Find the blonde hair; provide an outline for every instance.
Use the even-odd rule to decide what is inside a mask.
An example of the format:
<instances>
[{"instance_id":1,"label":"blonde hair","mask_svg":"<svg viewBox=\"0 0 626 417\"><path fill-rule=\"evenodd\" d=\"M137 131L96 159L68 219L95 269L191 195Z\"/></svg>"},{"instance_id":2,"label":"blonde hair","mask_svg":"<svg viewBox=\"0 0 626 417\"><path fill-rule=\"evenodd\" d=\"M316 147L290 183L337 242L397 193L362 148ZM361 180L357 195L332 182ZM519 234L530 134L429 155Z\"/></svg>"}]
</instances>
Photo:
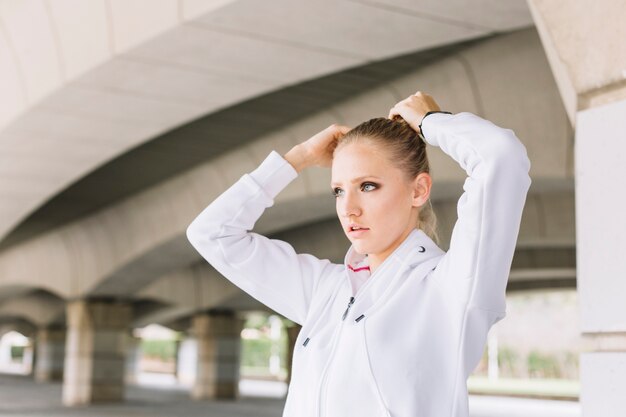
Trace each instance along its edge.
<instances>
[{"instance_id":1,"label":"blonde hair","mask_svg":"<svg viewBox=\"0 0 626 417\"><path fill-rule=\"evenodd\" d=\"M422 172L430 173L430 168L426 150L426 144L406 121L398 115L391 119L380 117L368 120L356 126L343 136L338 142L334 152L347 144L362 141L371 141L387 151L391 161L406 174L406 178L411 181ZM429 198L426 204L420 207L416 227L422 230L434 241L439 245L439 237L437 229L437 218Z\"/></svg>"}]
</instances>

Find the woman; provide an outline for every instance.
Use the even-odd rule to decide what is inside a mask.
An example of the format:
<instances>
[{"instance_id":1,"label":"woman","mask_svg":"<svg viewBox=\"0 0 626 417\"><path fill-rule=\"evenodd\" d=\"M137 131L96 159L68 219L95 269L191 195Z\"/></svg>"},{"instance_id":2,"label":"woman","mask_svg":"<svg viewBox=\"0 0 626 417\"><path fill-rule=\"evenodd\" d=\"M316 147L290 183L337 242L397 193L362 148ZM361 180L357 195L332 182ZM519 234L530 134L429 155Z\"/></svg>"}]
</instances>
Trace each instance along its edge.
<instances>
[{"instance_id":1,"label":"woman","mask_svg":"<svg viewBox=\"0 0 626 417\"><path fill-rule=\"evenodd\" d=\"M457 417L469 415L466 380L482 356L489 328L505 316L505 290L530 179L530 164L525 148L511 129L504 129L470 113L442 113L432 97L419 91L392 107L387 118L371 119L352 129L334 124L282 155L273 150L255 171L246 174L201 212L188 228L187 237L202 256L235 285L290 320L302 325L294 350L291 380L283 416L367 417ZM295 252L290 244L249 231L266 208L272 206L275 196L308 166L330 167L338 217L351 244L342 265ZM469 174L457 206L458 214L447 253L438 247L429 200L431 183L425 141L449 154Z\"/></svg>"}]
</instances>

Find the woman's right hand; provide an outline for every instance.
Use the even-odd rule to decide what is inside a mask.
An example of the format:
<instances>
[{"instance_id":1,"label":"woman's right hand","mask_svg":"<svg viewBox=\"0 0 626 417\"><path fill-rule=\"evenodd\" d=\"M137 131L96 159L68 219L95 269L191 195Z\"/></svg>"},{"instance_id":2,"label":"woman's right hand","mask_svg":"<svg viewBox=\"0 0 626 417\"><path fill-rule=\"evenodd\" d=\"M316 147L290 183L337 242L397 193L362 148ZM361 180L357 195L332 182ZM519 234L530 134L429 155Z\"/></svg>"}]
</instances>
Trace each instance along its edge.
<instances>
[{"instance_id":1,"label":"woman's right hand","mask_svg":"<svg viewBox=\"0 0 626 417\"><path fill-rule=\"evenodd\" d=\"M430 111L437 111L441 110L439 106L431 95L418 91L416 93L401 101L395 104L393 108L389 112L388 118L393 120L394 116L399 116L403 119L419 134L421 134L419 126L425 115Z\"/></svg>"},{"instance_id":2,"label":"woman's right hand","mask_svg":"<svg viewBox=\"0 0 626 417\"><path fill-rule=\"evenodd\" d=\"M299 172L308 166L331 167L333 157L333 153L338 143L338 140L348 132L352 128L337 124L333 124L291 149L284 157Z\"/></svg>"}]
</instances>

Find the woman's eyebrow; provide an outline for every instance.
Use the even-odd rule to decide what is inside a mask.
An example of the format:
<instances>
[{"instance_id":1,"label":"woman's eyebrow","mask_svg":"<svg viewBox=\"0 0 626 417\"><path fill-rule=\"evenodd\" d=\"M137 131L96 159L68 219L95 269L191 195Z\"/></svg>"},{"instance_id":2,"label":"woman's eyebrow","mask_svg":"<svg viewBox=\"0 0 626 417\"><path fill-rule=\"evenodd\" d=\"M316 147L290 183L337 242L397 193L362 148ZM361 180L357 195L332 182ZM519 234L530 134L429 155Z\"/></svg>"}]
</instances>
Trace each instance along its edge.
<instances>
[{"instance_id":1,"label":"woman's eyebrow","mask_svg":"<svg viewBox=\"0 0 626 417\"><path fill-rule=\"evenodd\" d=\"M366 175L364 176L358 177L351 180L351 183L355 183L361 180L368 178L371 178L382 179L373 175ZM332 183L331 181L331 187L336 185L340 185L342 183L333 181Z\"/></svg>"}]
</instances>

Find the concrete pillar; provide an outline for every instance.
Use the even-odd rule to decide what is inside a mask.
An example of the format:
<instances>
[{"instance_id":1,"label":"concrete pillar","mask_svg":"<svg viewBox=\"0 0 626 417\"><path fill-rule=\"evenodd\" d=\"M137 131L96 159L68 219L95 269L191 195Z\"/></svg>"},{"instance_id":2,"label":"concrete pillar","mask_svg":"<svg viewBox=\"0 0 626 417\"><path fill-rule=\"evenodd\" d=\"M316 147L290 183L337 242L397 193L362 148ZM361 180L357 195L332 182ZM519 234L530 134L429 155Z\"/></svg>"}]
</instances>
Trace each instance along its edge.
<instances>
[{"instance_id":1,"label":"concrete pillar","mask_svg":"<svg viewBox=\"0 0 626 417\"><path fill-rule=\"evenodd\" d=\"M134 336L130 331L126 337L126 347L125 370L125 384L137 384L140 371L140 363L142 355L141 342L141 338Z\"/></svg>"},{"instance_id":2,"label":"concrete pillar","mask_svg":"<svg viewBox=\"0 0 626 417\"><path fill-rule=\"evenodd\" d=\"M35 360L35 350L32 344L32 339L30 343L24 346L22 359L22 370L24 374L28 375L32 375L33 371L33 364Z\"/></svg>"},{"instance_id":3,"label":"concrete pillar","mask_svg":"<svg viewBox=\"0 0 626 417\"><path fill-rule=\"evenodd\" d=\"M623 216L626 199L624 192L626 188L626 134L626 100L578 112L575 149L576 173L576 211L578 287L581 316L581 328L586 344L580 358L581 380L581 409L585 417L597 416L610 417L623 416L626 408L626 317L626 304L623 299L626 292L624 253L626 246L626 223Z\"/></svg>"},{"instance_id":4,"label":"concrete pillar","mask_svg":"<svg viewBox=\"0 0 626 417\"><path fill-rule=\"evenodd\" d=\"M196 377L192 392L192 399L235 399L238 395L239 372L240 362L240 335L245 321L237 317L233 311L215 311L215 312L199 314L192 318L192 332L197 341L197 349L198 357Z\"/></svg>"},{"instance_id":5,"label":"concrete pillar","mask_svg":"<svg viewBox=\"0 0 626 417\"><path fill-rule=\"evenodd\" d=\"M36 358L34 372L36 382L63 381L64 361L65 357L66 329L50 327L48 328L42 328L37 331L36 340Z\"/></svg>"},{"instance_id":6,"label":"concrete pillar","mask_svg":"<svg viewBox=\"0 0 626 417\"><path fill-rule=\"evenodd\" d=\"M179 372L180 374L179 367L179 354L181 347L181 343L183 342L179 339L174 340L174 357L175 361L174 366L174 376L177 381L179 380Z\"/></svg>"},{"instance_id":7,"label":"concrete pillar","mask_svg":"<svg viewBox=\"0 0 626 417\"><path fill-rule=\"evenodd\" d=\"M577 113L583 110L626 99L626 86L624 72L626 65L626 49L622 40L626 37L626 30L624 25L625 5L624 0L603 0L600 8L595 0L527 0L528 5L562 98L566 111L572 122L576 123Z\"/></svg>"},{"instance_id":8,"label":"concrete pillar","mask_svg":"<svg viewBox=\"0 0 626 417\"><path fill-rule=\"evenodd\" d=\"M1 336L0 339L0 368L6 368L10 366L12 362L11 351L11 345L8 337Z\"/></svg>"},{"instance_id":9,"label":"concrete pillar","mask_svg":"<svg viewBox=\"0 0 626 417\"><path fill-rule=\"evenodd\" d=\"M296 323L291 326L287 327L288 342L287 367L288 371L287 380L287 384L289 384L291 379L292 370L293 354L296 340L302 327Z\"/></svg>"},{"instance_id":10,"label":"concrete pillar","mask_svg":"<svg viewBox=\"0 0 626 417\"><path fill-rule=\"evenodd\" d=\"M589 0L572 1L562 0L528 0L528 4L550 63L568 114L576 129L574 148L575 174L577 282L580 311L580 327L585 343L580 357L581 407L583 417L622 417L626 408L626 316L624 265L624 249L626 245L626 223L624 219L626 180L626 88L625 77L626 59L624 15L624 0L604 0L599 10L596 2Z\"/></svg>"},{"instance_id":11,"label":"concrete pillar","mask_svg":"<svg viewBox=\"0 0 626 417\"><path fill-rule=\"evenodd\" d=\"M132 310L130 304L103 300L78 300L67 303L67 336L63 391L63 403L67 406L84 405L97 402L113 402L122 401L124 397L124 384L127 329L131 318Z\"/></svg>"},{"instance_id":12,"label":"concrete pillar","mask_svg":"<svg viewBox=\"0 0 626 417\"><path fill-rule=\"evenodd\" d=\"M37 336L36 334L28 338L30 340L29 344L31 347L31 352L29 360L30 366L27 372L34 380L36 377L36 372L35 372L37 364L38 356L37 352L38 348Z\"/></svg>"}]
</instances>

